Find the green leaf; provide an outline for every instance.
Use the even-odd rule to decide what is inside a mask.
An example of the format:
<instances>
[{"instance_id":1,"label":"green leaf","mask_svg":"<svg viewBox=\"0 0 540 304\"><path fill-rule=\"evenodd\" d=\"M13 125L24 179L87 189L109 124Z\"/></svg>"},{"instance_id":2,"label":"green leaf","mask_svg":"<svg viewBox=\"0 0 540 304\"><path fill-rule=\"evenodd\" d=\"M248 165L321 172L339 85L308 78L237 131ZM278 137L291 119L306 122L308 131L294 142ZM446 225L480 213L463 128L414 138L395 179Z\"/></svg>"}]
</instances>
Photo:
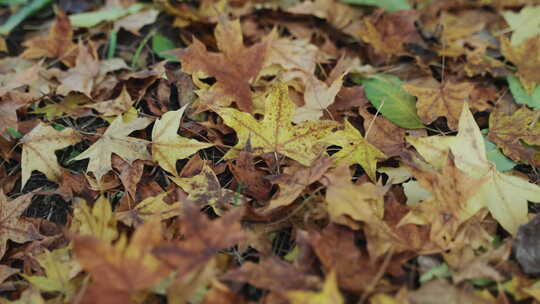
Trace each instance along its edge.
<instances>
[{"instance_id":1,"label":"green leaf","mask_svg":"<svg viewBox=\"0 0 540 304\"><path fill-rule=\"evenodd\" d=\"M389 12L397 11L402 10L412 9L412 7L407 0L343 0L341 1L349 4L374 6L382 8Z\"/></svg>"},{"instance_id":2,"label":"green leaf","mask_svg":"<svg viewBox=\"0 0 540 304\"><path fill-rule=\"evenodd\" d=\"M388 75L380 74L367 78L360 79L360 83L364 86L366 96L373 106L378 109L381 114L395 124L403 128L412 129L425 128L417 113L416 108L416 98L401 88L402 82L396 75Z\"/></svg>"},{"instance_id":3,"label":"green leaf","mask_svg":"<svg viewBox=\"0 0 540 304\"><path fill-rule=\"evenodd\" d=\"M12 128L7 128L7 132L13 137L17 139L19 139L23 137L23 135L16 130Z\"/></svg>"},{"instance_id":4,"label":"green leaf","mask_svg":"<svg viewBox=\"0 0 540 304\"><path fill-rule=\"evenodd\" d=\"M65 126L58 124L53 124L52 127L57 130L60 131L64 130L65 128Z\"/></svg>"},{"instance_id":5,"label":"green leaf","mask_svg":"<svg viewBox=\"0 0 540 304\"><path fill-rule=\"evenodd\" d=\"M165 53L166 51L177 48L173 42L166 37L160 34L155 34L152 38L152 48L155 53L161 58L168 60L172 62L180 62L176 57Z\"/></svg>"},{"instance_id":6,"label":"green leaf","mask_svg":"<svg viewBox=\"0 0 540 304\"><path fill-rule=\"evenodd\" d=\"M443 263L433 268L421 275L419 279L420 283L422 283L426 282L435 278L441 278L450 277L451 275L448 265L445 263Z\"/></svg>"},{"instance_id":7,"label":"green leaf","mask_svg":"<svg viewBox=\"0 0 540 304\"><path fill-rule=\"evenodd\" d=\"M489 161L495 163L497 170L502 172L510 170L514 168L517 164L505 156L496 145L496 144L490 141L484 135L484 141L486 150L486 154Z\"/></svg>"},{"instance_id":8,"label":"green leaf","mask_svg":"<svg viewBox=\"0 0 540 304\"><path fill-rule=\"evenodd\" d=\"M24 5L28 4L28 0L0 0L0 5L11 6L20 5Z\"/></svg>"},{"instance_id":9,"label":"green leaf","mask_svg":"<svg viewBox=\"0 0 540 304\"><path fill-rule=\"evenodd\" d=\"M515 101L519 104L524 104L534 109L540 109L540 85L536 86L533 91L532 94L528 94L522 85L518 78L511 76L507 77L507 81L509 85L510 90Z\"/></svg>"},{"instance_id":10,"label":"green leaf","mask_svg":"<svg viewBox=\"0 0 540 304\"><path fill-rule=\"evenodd\" d=\"M107 21L113 21L125 16L135 13L148 6L141 3L135 3L126 9L114 8L107 9L70 15L69 18L72 26L77 27L92 27L102 22Z\"/></svg>"}]
</instances>

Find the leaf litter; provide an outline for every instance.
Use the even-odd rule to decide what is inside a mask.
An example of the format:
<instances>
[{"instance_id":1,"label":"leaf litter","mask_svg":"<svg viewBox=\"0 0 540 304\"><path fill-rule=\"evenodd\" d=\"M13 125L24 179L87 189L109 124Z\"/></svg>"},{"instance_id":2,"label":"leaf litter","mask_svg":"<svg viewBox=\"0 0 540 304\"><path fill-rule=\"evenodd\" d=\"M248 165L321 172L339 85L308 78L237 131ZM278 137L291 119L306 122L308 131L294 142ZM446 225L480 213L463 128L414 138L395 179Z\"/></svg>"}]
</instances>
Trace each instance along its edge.
<instances>
[{"instance_id":1,"label":"leaf litter","mask_svg":"<svg viewBox=\"0 0 540 304\"><path fill-rule=\"evenodd\" d=\"M301 0L289 2L208 0L185 2L165 0L145 1L61 1L0 1L3 25L0 31L0 271L0 303L540 303L539 170L540 157L539 102L540 33L537 1Z\"/></svg>"}]
</instances>

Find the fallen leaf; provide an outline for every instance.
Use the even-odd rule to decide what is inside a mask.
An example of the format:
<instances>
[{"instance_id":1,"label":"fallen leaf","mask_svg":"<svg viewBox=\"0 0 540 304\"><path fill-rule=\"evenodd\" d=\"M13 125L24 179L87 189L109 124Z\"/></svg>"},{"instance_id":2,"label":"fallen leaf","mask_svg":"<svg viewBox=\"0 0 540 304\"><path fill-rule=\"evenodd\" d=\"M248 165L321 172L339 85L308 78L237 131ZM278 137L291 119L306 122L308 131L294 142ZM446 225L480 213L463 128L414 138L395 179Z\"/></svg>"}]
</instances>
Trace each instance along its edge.
<instances>
[{"instance_id":1,"label":"fallen leaf","mask_svg":"<svg viewBox=\"0 0 540 304\"><path fill-rule=\"evenodd\" d=\"M71 255L71 248L66 247L50 251L47 250L35 258L44 270L44 276L34 275L23 275L30 283L32 285L45 292L59 292L63 294L66 299L71 299L75 293L77 286L76 282L74 280L75 276L79 274L81 268L77 261L75 261Z\"/></svg>"},{"instance_id":2,"label":"fallen leaf","mask_svg":"<svg viewBox=\"0 0 540 304\"><path fill-rule=\"evenodd\" d=\"M333 103L335 98L342 86L342 79L344 75L334 80L330 85L326 85L323 81L321 81L314 76L307 77L305 83L306 87L304 91L304 97L305 103L303 106L296 108L293 119L293 123L297 123L308 120L318 120L323 116L323 112Z\"/></svg>"},{"instance_id":3,"label":"fallen leaf","mask_svg":"<svg viewBox=\"0 0 540 304\"><path fill-rule=\"evenodd\" d=\"M418 45L424 44L419 34L415 25L419 20L420 12L415 10L405 10L384 14L375 13L362 19L362 26L358 32L357 36L364 42L370 45L373 49L375 54L382 56L387 61L398 56L411 55L405 46L413 44ZM363 2L370 2L370 4L379 5L383 4L384 2L360 0ZM351 3L359 0L345 0ZM387 1L388 2L396 2L395 0Z\"/></svg>"},{"instance_id":4,"label":"fallen leaf","mask_svg":"<svg viewBox=\"0 0 540 304\"><path fill-rule=\"evenodd\" d=\"M289 263L276 257L269 257L264 259L259 263L248 262L244 264L239 268L228 271L221 279L227 281L248 283L259 288L266 289L282 294L289 290L300 289L306 289L315 288L320 285L320 281L318 277L304 273Z\"/></svg>"},{"instance_id":5,"label":"fallen leaf","mask_svg":"<svg viewBox=\"0 0 540 304\"><path fill-rule=\"evenodd\" d=\"M410 82L401 86L407 91L418 98L416 106L418 114L422 120L424 124L430 124L439 117L446 117L448 125L452 130L457 129L459 119L464 102L468 102L474 87L470 82L458 82L447 80L441 83L432 78L428 78Z\"/></svg>"},{"instance_id":6,"label":"fallen leaf","mask_svg":"<svg viewBox=\"0 0 540 304\"><path fill-rule=\"evenodd\" d=\"M155 9L147 9L127 16L122 18L114 23L115 30L120 30L118 29L123 28L132 33L136 35L140 35L139 30L146 25L154 23L159 13L159 11Z\"/></svg>"},{"instance_id":7,"label":"fallen leaf","mask_svg":"<svg viewBox=\"0 0 540 304\"><path fill-rule=\"evenodd\" d=\"M279 185L279 193L261 210L257 211L262 214L267 214L278 208L292 204L309 185L319 180L332 164L332 160L327 157L316 160L311 167L308 167L298 164L285 168L284 173L271 179L272 184L276 184Z\"/></svg>"},{"instance_id":8,"label":"fallen leaf","mask_svg":"<svg viewBox=\"0 0 540 304\"><path fill-rule=\"evenodd\" d=\"M67 95L71 92L78 92L83 93L90 98L95 84L95 77L98 75L100 66L95 54L94 55L90 48L79 43L79 51L75 62L75 66L71 68L60 76L61 85L57 87L57 92L62 95Z\"/></svg>"},{"instance_id":9,"label":"fallen leaf","mask_svg":"<svg viewBox=\"0 0 540 304\"><path fill-rule=\"evenodd\" d=\"M0 189L0 257L3 257L6 251L7 243L8 240L18 243L23 243L31 241L38 240L42 238L37 229L30 222L20 218L23 213L28 207L34 194L30 193L22 195L9 202L2 189Z\"/></svg>"},{"instance_id":10,"label":"fallen leaf","mask_svg":"<svg viewBox=\"0 0 540 304\"><path fill-rule=\"evenodd\" d=\"M43 57L52 58L56 58L69 67L73 67L77 58L78 48L77 44L73 43L73 30L68 17L64 11L58 10L56 13L56 17L55 22L46 37L37 37L26 41L22 44L27 49L21 54L21 58L32 59Z\"/></svg>"},{"instance_id":11,"label":"fallen leaf","mask_svg":"<svg viewBox=\"0 0 540 304\"><path fill-rule=\"evenodd\" d=\"M75 111L85 104L89 103L90 99L86 95L78 93L70 93L65 97L58 103L49 104L43 107L34 110L34 113L41 114L45 114L45 116L48 121L52 121L58 118L67 114L74 114Z\"/></svg>"},{"instance_id":12,"label":"fallen leaf","mask_svg":"<svg viewBox=\"0 0 540 304\"><path fill-rule=\"evenodd\" d=\"M377 265L371 264L367 255L364 251L358 249L355 244L355 237L353 231L345 227L332 224L326 227L320 232L310 232L308 240L321 263L323 268L328 272L336 270L339 287L351 292L359 293L367 287L378 269Z\"/></svg>"},{"instance_id":13,"label":"fallen leaf","mask_svg":"<svg viewBox=\"0 0 540 304\"><path fill-rule=\"evenodd\" d=\"M512 30L511 45L515 46L519 45L528 39L537 35L540 34L540 21L537 17L540 12L540 6L524 6L519 12L507 11L503 12L502 14L506 21L509 25Z\"/></svg>"},{"instance_id":14,"label":"fallen leaf","mask_svg":"<svg viewBox=\"0 0 540 304\"><path fill-rule=\"evenodd\" d=\"M527 92L520 82L518 78L511 76L507 77L507 81L509 85L510 90L515 101L519 104L524 104L534 109L540 109L540 85L534 86L532 93Z\"/></svg>"},{"instance_id":15,"label":"fallen leaf","mask_svg":"<svg viewBox=\"0 0 540 304\"><path fill-rule=\"evenodd\" d=\"M61 169L54 151L62 149L79 142L81 138L78 132L71 128L66 128L59 132L51 126L41 123L24 136L21 141L23 148L21 164L22 168L22 178L21 187L23 187L30 178L32 171L35 170L42 172L50 179L54 181L60 180L61 174Z\"/></svg>"},{"instance_id":16,"label":"fallen leaf","mask_svg":"<svg viewBox=\"0 0 540 304\"><path fill-rule=\"evenodd\" d=\"M91 209L90 208L85 200L81 199L77 199L74 203L74 208L73 215L74 217L72 225L70 227L70 231L82 236L91 236L102 241L110 243L118 237L118 232L116 228L116 220L115 215L112 211L111 204L108 199L101 195L94 203Z\"/></svg>"},{"instance_id":17,"label":"fallen leaf","mask_svg":"<svg viewBox=\"0 0 540 304\"><path fill-rule=\"evenodd\" d=\"M181 205L177 202L173 204L168 204L162 199L169 194L165 192L156 196L149 197L140 202L132 209L125 211L115 213L115 218L128 226L136 227L141 225L146 222L158 219L162 221L181 214Z\"/></svg>"},{"instance_id":18,"label":"fallen leaf","mask_svg":"<svg viewBox=\"0 0 540 304\"><path fill-rule=\"evenodd\" d=\"M485 180L467 203L467 210L470 214L474 214L483 207L487 207L495 219L500 223L503 228L512 234L516 233L519 226L527 221L527 201L540 202L540 187L519 177L505 174L496 170L495 165L487 160L485 148L481 133L472 115L468 109L468 105L464 104L458 128L458 135L454 137L434 136L423 138L416 138L408 137L407 139L430 164L439 169L444 165L448 151L452 151L455 161L456 167L472 178Z\"/></svg>"},{"instance_id":19,"label":"fallen leaf","mask_svg":"<svg viewBox=\"0 0 540 304\"><path fill-rule=\"evenodd\" d=\"M373 221L382 221L384 214L384 196L385 190L372 183L364 183L360 185L352 184L349 170L347 166L342 166L325 174L325 176L328 180L327 190L325 199L328 205L327 208L332 222L348 226L353 229L359 229L358 224L351 223L349 217L356 221L361 221L369 223Z\"/></svg>"},{"instance_id":20,"label":"fallen leaf","mask_svg":"<svg viewBox=\"0 0 540 304\"><path fill-rule=\"evenodd\" d=\"M73 251L77 260L84 270L88 271L93 279L89 286L86 294L87 300L103 303L110 303L115 300L130 301L130 296L138 291L150 288L169 274L170 270L151 253L162 240L160 221L150 221L138 227L128 243L127 237L123 234L115 244L90 236L74 236L73 241Z\"/></svg>"},{"instance_id":21,"label":"fallen leaf","mask_svg":"<svg viewBox=\"0 0 540 304\"><path fill-rule=\"evenodd\" d=\"M517 68L517 74L521 80L522 84L527 83L529 87L532 84L540 84L540 77L537 72L540 67L540 56L538 55L540 52L540 35L529 38L522 43L516 46L511 45L507 38L503 37L501 39L501 52L507 60L512 62Z\"/></svg>"},{"instance_id":22,"label":"fallen leaf","mask_svg":"<svg viewBox=\"0 0 540 304\"><path fill-rule=\"evenodd\" d=\"M332 158L335 159L336 164L360 164L371 180L376 180L376 164L378 160L383 160L387 158L385 154L369 143L354 126L347 121L344 122L345 128L329 135L324 139L328 144L333 145L340 146L341 150L334 154L332 154Z\"/></svg>"},{"instance_id":23,"label":"fallen leaf","mask_svg":"<svg viewBox=\"0 0 540 304\"><path fill-rule=\"evenodd\" d=\"M520 226L513 244L514 255L525 273L531 275L536 275L540 273L540 253L539 249L540 239L537 234L537 230L540 225L540 216L536 215L528 222Z\"/></svg>"},{"instance_id":24,"label":"fallen leaf","mask_svg":"<svg viewBox=\"0 0 540 304\"><path fill-rule=\"evenodd\" d=\"M255 165L252 154L249 152L241 151L238 156L235 163L229 162L228 166L238 183L238 187L240 188L242 193L246 194L260 201L264 201L269 198L271 189L271 184L266 178L268 174L262 170L259 170Z\"/></svg>"},{"instance_id":25,"label":"fallen leaf","mask_svg":"<svg viewBox=\"0 0 540 304\"><path fill-rule=\"evenodd\" d=\"M270 89L265 105L265 115L263 120L259 122L252 115L229 108L222 108L217 111L227 125L237 131L238 143L225 156L226 160L234 157L249 141L254 155L258 155L269 152L278 152L299 162L303 165L307 166L324 151L319 141L340 125L334 121L306 121L296 125L292 125L291 121L294 111L294 105L289 97L287 85L279 84Z\"/></svg>"},{"instance_id":26,"label":"fallen leaf","mask_svg":"<svg viewBox=\"0 0 540 304\"><path fill-rule=\"evenodd\" d=\"M266 55L268 46L268 39L247 48L244 45L239 19L232 21L222 21L216 26L215 33L218 48L222 53L212 53L208 52L205 46L199 40L195 39L191 45L185 50L177 55L182 62L182 71L191 74L201 71L210 76L215 77L217 81L214 90L219 91L222 98L227 97L235 101L240 109L244 111L251 112L253 108L251 99L252 95L250 87L250 83L255 80L263 66L264 59Z\"/></svg>"},{"instance_id":27,"label":"fallen leaf","mask_svg":"<svg viewBox=\"0 0 540 304\"><path fill-rule=\"evenodd\" d=\"M86 105L85 107L94 109L100 113L104 116L116 116L121 115L127 112L132 106L134 102L131 97L127 90L126 86L124 86L119 96L114 99Z\"/></svg>"},{"instance_id":28,"label":"fallen leaf","mask_svg":"<svg viewBox=\"0 0 540 304\"><path fill-rule=\"evenodd\" d=\"M239 205L243 205L245 202L245 198L239 193L228 189L222 188L217 177L212 169L206 165L203 165L200 173L192 177L185 178L181 177L172 177L171 180L189 194L188 195L187 199L199 207L210 206L219 214L224 210L230 209L232 206Z\"/></svg>"},{"instance_id":29,"label":"fallen leaf","mask_svg":"<svg viewBox=\"0 0 540 304\"><path fill-rule=\"evenodd\" d=\"M176 111L169 111L163 114L162 117L155 122L152 132L152 154L153 160L158 162L161 167L167 171L175 175L177 174L176 165L176 160L187 158L198 151L212 146L212 144L200 142L194 139L190 139L178 135L177 132L185 110L187 105Z\"/></svg>"},{"instance_id":30,"label":"fallen leaf","mask_svg":"<svg viewBox=\"0 0 540 304\"><path fill-rule=\"evenodd\" d=\"M490 129L487 138L492 141L501 148L505 155L518 162L526 162L532 165L539 165L540 161L536 160L536 150L533 146L540 146L540 124L538 124L538 118L540 114L540 110L531 110L526 107L521 107L510 115L506 115L501 109L495 109L491 114L489 120Z\"/></svg>"},{"instance_id":31,"label":"fallen leaf","mask_svg":"<svg viewBox=\"0 0 540 304\"><path fill-rule=\"evenodd\" d=\"M90 158L90 161L88 165L87 172L93 172L98 182L100 181L103 176L112 169L111 162L112 153L114 153L130 164L137 159L146 160L150 160L151 156L147 149L148 141L127 136L134 131L142 129L149 125L152 121L147 118L137 118L128 122L124 122L122 116L117 116L107 129L100 139L73 160L78 160Z\"/></svg>"},{"instance_id":32,"label":"fallen leaf","mask_svg":"<svg viewBox=\"0 0 540 304\"><path fill-rule=\"evenodd\" d=\"M198 208L191 204L186 204L184 207L184 213L182 217L182 224L184 228L184 239L180 241L176 241L159 245L154 251L157 257L175 268L179 275L183 276L188 274L195 269L204 265L219 251L225 248L232 246L245 238L245 236L239 221L244 211L240 208L236 208L217 219L210 221L205 215L200 213ZM221 231L228 231L223 235Z\"/></svg>"},{"instance_id":33,"label":"fallen leaf","mask_svg":"<svg viewBox=\"0 0 540 304\"><path fill-rule=\"evenodd\" d=\"M402 82L397 76L391 75L387 75L381 74L374 78L365 79L361 81L364 87L367 98L378 111L385 117L400 127L410 129L425 128L416 111L416 107L414 97L401 88Z\"/></svg>"},{"instance_id":34,"label":"fallen leaf","mask_svg":"<svg viewBox=\"0 0 540 304\"><path fill-rule=\"evenodd\" d=\"M366 109L361 109L360 114L364 119L363 127L366 132L365 140L384 153L387 157L396 156L402 153L405 148L405 140L404 140L406 133L405 129L399 127L394 124L384 117L371 114Z\"/></svg>"},{"instance_id":35,"label":"fallen leaf","mask_svg":"<svg viewBox=\"0 0 540 304\"><path fill-rule=\"evenodd\" d=\"M286 295L291 304L308 304L315 303L313 304L336 303L345 303L344 298L340 292L337 284L336 271L331 271L327 276L322 290L320 292L306 291L289 291Z\"/></svg>"}]
</instances>

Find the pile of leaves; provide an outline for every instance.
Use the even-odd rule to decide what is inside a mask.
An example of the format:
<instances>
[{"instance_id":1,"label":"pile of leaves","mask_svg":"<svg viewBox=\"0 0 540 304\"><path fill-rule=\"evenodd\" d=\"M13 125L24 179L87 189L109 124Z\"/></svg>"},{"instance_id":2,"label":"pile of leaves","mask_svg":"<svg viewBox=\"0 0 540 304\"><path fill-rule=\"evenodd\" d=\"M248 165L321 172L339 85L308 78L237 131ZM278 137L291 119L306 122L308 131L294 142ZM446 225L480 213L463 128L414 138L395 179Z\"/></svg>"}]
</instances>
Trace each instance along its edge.
<instances>
[{"instance_id":1,"label":"pile of leaves","mask_svg":"<svg viewBox=\"0 0 540 304\"><path fill-rule=\"evenodd\" d=\"M529 303L540 300L540 207L540 122L540 5L533 0L404 0L178 1L166 0L46 1L0 1L1 22L0 33L0 277L1 303Z\"/></svg>"}]
</instances>

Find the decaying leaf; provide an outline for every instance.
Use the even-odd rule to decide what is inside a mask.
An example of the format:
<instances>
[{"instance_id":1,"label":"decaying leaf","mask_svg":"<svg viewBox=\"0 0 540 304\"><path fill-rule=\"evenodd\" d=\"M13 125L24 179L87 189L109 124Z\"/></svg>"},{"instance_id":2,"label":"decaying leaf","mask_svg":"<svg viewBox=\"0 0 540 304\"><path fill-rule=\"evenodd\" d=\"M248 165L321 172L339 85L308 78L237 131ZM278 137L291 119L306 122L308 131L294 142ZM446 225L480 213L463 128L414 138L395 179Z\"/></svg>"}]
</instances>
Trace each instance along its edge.
<instances>
[{"instance_id":1,"label":"decaying leaf","mask_svg":"<svg viewBox=\"0 0 540 304\"><path fill-rule=\"evenodd\" d=\"M20 218L23 213L28 207L34 194L30 193L18 197L18 198L9 201L1 188L0 191L0 257L5 255L8 239L17 243L23 243L40 239L41 236L31 222L25 220Z\"/></svg>"},{"instance_id":2,"label":"decaying leaf","mask_svg":"<svg viewBox=\"0 0 540 304\"><path fill-rule=\"evenodd\" d=\"M208 52L204 44L196 39L186 50L179 54L179 59L183 62L182 69L185 73L193 74L200 71L209 76L215 77L217 82L213 90L219 92L219 98L229 100L228 105L232 101L236 102L241 110L250 112L253 108L251 99L252 95L250 88L250 83L255 80L262 67L268 48L268 41L265 40L248 48L245 47L239 20L232 21L223 21L218 24L215 30L215 35L218 47L223 53L214 53Z\"/></svg>"},{"instance_id":3,"label":"decaying leaf","mask_svg":"<svg viewBox=\"0 0 540 304\"><path fill-rule=\"evenodd\" d=\"M317 304L330 303L338 303L336 304L344 303L344 298L341 294L337 285L336 272L332 270L327 276L327 277L322 290L320 292L304 291L291 291L287 292L287 297L292 304L304 304L313 303Z\"/></svg>"},{"instance_id":4,"label":"decaying leaf","mask_svg":"<svg viewBox=\"0 0 540 304\"><path fill-rule=\"evenodd\" d=\"M46 37L37 37L27 41L23 44L26 48L21 57L30 59L44 57L53 58L57 58L69 67L74 66L78 51L78 47L77 44L73 43L73 30L68 17L65 12L58 9L55 22Z\"/></svg>"},{"instance_id":5,"label":"decaying leaf","mask_svg":"<svg viewBox=\"0 0 540 304\"><path fill-rule=\"evenodd\" d=\"M84 270L88 271L93 279L85 295L88 301L102 302L121 301L130 301L131 295L138 291L149 288L160 281L169 273L169 269L151 253L162 239L161 232L161 223L157 221L150 221L138 227L129 241L125 235L121 235L117 242L113 244L107 241L101 240L93 236L76 236L73 240L75 257Z\"/></svg>"},{"instance_id":6,"label":"decaying leaf","mask_svg":"<svg viewBox=\"0 0 540 304\"><path fill-rule=\"evenodd\" d=\"M416 106L420 117L425 124L429 124L439 117L446 117L448 125L454 131L457 127L462 108L464 103L469 101L469 97L474 87L470 82L457 82L448 80L442 83L438 82L432 78L418 80L405 84L402 87L411 94L418 98Z\"/></svg>"},{"instance_id":7,"label":"decaying leaf","mask_svg":"<svg viewBox=\"0 0 540 304\"><path fill-rule=\"evenodd\" d=\"M204 165L199 174L189 178L175 177L171 178L174 183L175 183L188 193L187 199L199 207L210 206L219 214L222 210L226 210L235 205L243 205L245 202L245 198L240 193L227 189L221 187L218 179L212 169L206 165Z\"/></svg>"},{"instance_id":8,"label":"decaying leaf","mask_svg":"<svg viewBox=\"0 0 540 304\"><path fill-rule=\"evenodd\" d=\"M32 171L35 170L42 172L50 179L57 182L61 176L61 169L56 157L55 152L56 151L78 143L81 139L80 135L73 128L65 128L61 132L49 125L41 123L33 129L21 139L23 145L22 164L22 186L24 186L30 177Z\"/></svg>"},{"instance_id":9,"label":"decaying leaf","mask_svg":"<svg viewBox=\"0 0 540 304\"><path fill-rule=\"evenodd\" d=\"M185 238L181 241L162 244L154 250L154 253L168 264L174 266L177 272L181 275L185 275L208 262L218 251L233 245L238 242L244 239L245 235L238 220L242 215L243 209L237 207L220 218L211 221L192 204L188 204L184 206L184 211L182 219L184 228ZM221 234L222 231L228 231L225 235Z\"/></svg>"},{"instance_id":10,"label":"decaying leaf","mask_svg":"<svg viewBox=\"0 0 540 304\"><path fill-rule=\"evenodd\" d=\"M280 84L270 89L265 106L265 115L262 121L258 121L249 114L229 108L223 108L216 111L222 117L226 124L235 130L239 141L234 147L239 150L244 148L248 141L255 155L270 152L278 152L297 161L306 166L310 165L313 160L323 153L324 146L319 141L340 125L332 121L306 121L293 126L291 121L294 110L294 105L289 97L287 85ZM224 157L231 158L236 156L239 151L232 149Z\"/></svg>"},{"instance_id":11,"label":"decaying leaf","mask_svg":"<svg viewBox=\"0 0 540 304\"><path fill-rule=\"evenodd\" d=\"M466 207L469 214L474 214L484 207L488 208L495 219L510 233L515 234L519 226L527 222L527 201L540 202L540 187L525 180L520 177L510 175L497 171L495 165L487 160L483 139L480 130L468 108L468 104L464 104L458 128L458 135L454 137L434 136L423 138L408 138L408 140L424 158L432 165L440 169L446 161L448 151L452 151L455 161L456 167L472 178L485 180L468 201Z\"/></svg>"},{"instance_id":12,"label":"decaying leaf","mask_svg":"<svg viewBox=\"0 0 540 304\"><path fill-rule=\"evenodd\" d=\"M533 146L540 146L540 125L538 121L540 110L531 110L526 107L521 107L510 115L506 115L502 110L495 109L490 116L490 131L487 137L501 148L505 155L516 161L527 162L536 165L540 164L540 161L535 158L536 151Z\"/></svg>"},{"instance_id":13,"label":"decaying leaf","mask_svg":"<svg viewBox=\"0 0 540 304\"><path fill-rule=\"evenodd\" d=\"M136 118L126 123L121 116L117 116L113 121L98 141L94 143L91 147L75 158L74 160L78 160L90 158L87 170L89 172L93 172L98 182L100 181L103 175L112 170L111 163L112 152L116 154L129 163L138 159L145 160L150 160L151 156L147 149L148 141L127 136L134 131L142 129L149 125L152 121L147 118Z\"/></svg>"}]
</instances>

